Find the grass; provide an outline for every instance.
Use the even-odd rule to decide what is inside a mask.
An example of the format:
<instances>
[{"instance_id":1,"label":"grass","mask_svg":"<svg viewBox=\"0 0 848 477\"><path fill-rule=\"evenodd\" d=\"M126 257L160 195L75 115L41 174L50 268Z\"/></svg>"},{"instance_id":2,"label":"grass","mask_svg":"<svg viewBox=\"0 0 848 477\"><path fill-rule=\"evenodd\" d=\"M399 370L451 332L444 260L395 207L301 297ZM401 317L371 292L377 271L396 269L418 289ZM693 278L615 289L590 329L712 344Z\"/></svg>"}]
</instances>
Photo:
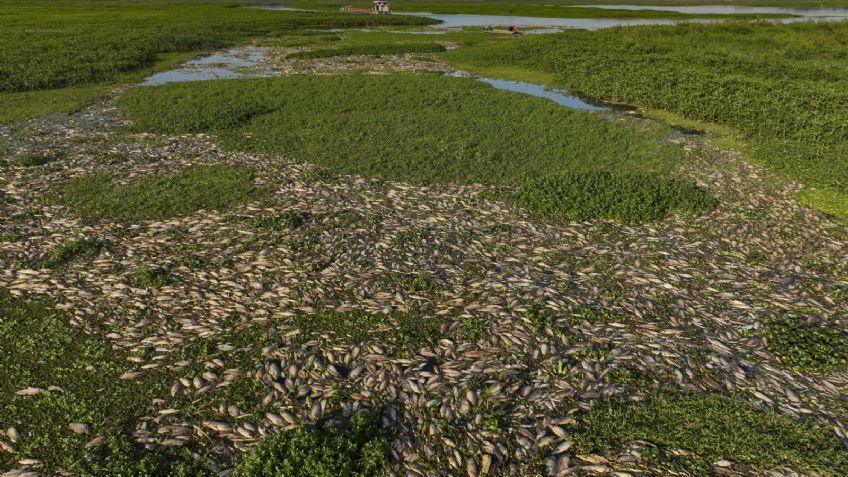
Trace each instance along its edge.
<instances>
[{"instance_id":1,"label":"grass","mask_svg":"<svg viewBox=\"0 0 848 477\"><path fill-rule=\"evenodd\" d=\"M274 36L299 30L374 26L379 25L429 25L433 20L403 16L366 16L326 13L275 12L233 7L238 3L215 0L200 2L146 0L139 2L120 0L107 3L92 1L22 1L4 0L0 4L4 17L0 33L4 47L0 52L0 123L56 112L70 112L92 103L122 84L136 81L156 67L170 66L197 53L240 43L259 36Z\"/></svg>"},{"instance_id":2,"label":"grass","mask_svg":"<svg viewBox=\"0 0 848 477\"><path fill-rule=\"evenodd\" d=\"M659 219L672 212L695 214L713 210L718 202L704 190L691 183L649 175L620 174L594 171L543 176L530 182L521 188L516 197L517 202L528 210L548 214L558 214L578 221L600 218L616 219L622 222L645 222Z\"/></svg>"},{"instance_id":3,"label":"grass","mask_svg":"<svg viewBox=\"0 0 848 477\"><path fill-rule=\"evenodd\" d=\"M168 274L164 269L158 268L154 268L147 266L140 266L131 273L129 279L130 283L135 286L145 288L158 288L170 284L172 281Z\"/></svg>"},{"instance_id":4,"label":"grass","mask_svg":"<svg viewBox=\"0 0 848 477\"><path fill-rule=\"evenodd\" d=\"M396 74L377 77L370 76L296 77L166 85L134 90L119 101L139 130L172 133L206 132L216 134L229 148L296 157L344 174L357 174L421 183L479 183L523 187L525 203L541 209L545 191L532 192L534 187L551 186L541 176L601 170L623 174L617 181L596 181L596 187L615 186L620 188L604 192L609 200L621 191L622 183L636 177L642 183L629 186L646 194L648 185L663 185L663 191L650 206L658 208L645 216L658 217L671 210L697 210L709 200L701 199L694 187L666 181L682 158L680 147L659 141L665 130L662 126L623 126L590 112L570 110L544 99L498 90L474 80L433 75ZM622 215L614 211L602 211L597 217ZM654 180L631 174L658 176ZM547 200L555 199L548 190ZM662 204L663 200L679 202Z\"/></svg>"},{"instance_id":5,"label":"grass","mask_svg":"<svg viewBox=\"0 0 848 477\"><path fill-rule=\"evenodd\" d=\"M90 334L69 325L64 314L56 311L49 302L17 298L0 288L0 378L0 422L6 427L14 426L20 435L13 452L0 452L0 468L16 468L19 458L36 458L43 461L42 474L50 475L61 470L83 475L168 476L213 475L201 463L192 458L188 450L176 451L164 450L150 451L133 444L129 434L153 398L167 388L167 380L123 381L118 378L129 369L129 363L121 353L112 349L107 340L95 334ZM62 390L47 391L31 396L15 395L16 391L28 387L46 388L56 386ZM101 435L107 438L104 447L96 451L86 451L83 446L95 437ZM91 430L86 434L75 434L68 427L71 422L87 424Z\"/></svg>"},{"instance_id":6,"label":"grass","mask_svg":"<svg viewBox=\"0 0 848 477\"><path fill-rule=\"evenodd\" d=\"M724 459L751 466L761 472L786 466L798 471L813 472L834 476L843 475L848 471L848 450L838 437L830 431L808 426L800 422L773 412L756 409L741 399L709 394L655 394L644 402L628 403L611 399L603 399L579 419L574 439L578 453L601 452L615 452L625 445L638 440L647 441L659 447L661 454L658 458L669 461L695 475L713 475L712 462ZM690 454L671 453L675 449L683 449Z\"/></svg>"},{"instance_id":7,"label":"grass","mask_svg":"<svg viewBox=\"0 0 848 477\"><path fill-rule=\"evenodd\" d=\"M254 184L254 172L247 167L223 165L191 166L171 175L155 175L138 179L127 184L117 183L102 175L91 175L73 179L63 185L56 199L70 208L84 219L90 221L108 218L128 222L150 219L164 219L193 213L199 210L214 210L255 199L263 195L264 190Z\"/></svg>"},{"instance_id":8,"label":"grass","mask_svg":"<svg viewBox=\"0 0 848 477\"><path fill-rule=\"evenodd\" d=\"M264 439L240 461L234 473L236 477L302 477L374 476L381 475L386 468L390 449L390 442L386 433L381 427L378 414L357 414L345 425L323 429L311 426L283 432Z\"/></svg>"},{"instance_id":9,"label":"grass","mask_svg":"<svg viewBox=\"0 0 848 477\"><path fill-rule=\"evenodd\" d=\"M19 167L34 167L47 164L57 159L53 155L35 154L21 154L14 157L12 161L12 165Z\"/></svg>"},{"instance_id":10,"label":"grass","mask_svg":"<svg viewBox=\"0 0 848 477\"><path fill-rule=\"evenodd\" d=\"M848 192L837 191L825 189L811 189L807 188L799 192L795 196L796 200L801 203L819 210L834 217L848 221Z\"/></svg>"},{"instance_id":11,"label":"grass","mask_svg":"<svg viewBox=\"0 0 848 477\"><path fill-rule=\"evenodd\" d=\"M608 29L596 31L570 30L559 34L525 38L495 46L481 46L444 53L443 58L466 68L488 70L500 66L547 72L555 76L553 85L609 101L672 112L684 118L728 126L739 133L746 143L753 159L788 177L824 190L845 193L848 189L848 151L845 140L848 129L848 94L841 83L848 71L844 61L848 24L836 22L777 25L764 23L691 24ZM824 202L819 197L807 196L812 203ZM846 212L840 204L837 214Z\"/></svg>"},{"instance_id":12,"label":"grass","mask_svg":"<svg viewBox=\"0 0 848 477\"><path fill-rule=\"evenodd\" d=\"M339 475L350 476L379 476L387 464L390 444L385 432L381 429L378 416L371 414L359 414L344 425L322 429L310 426L284 432L265 439L238 463L234 476L268 477L297 476L335 477Z\"/></svg>"},{"instance_id":13,"label":"grass","mask_svg":"<svg viewBox=\"0 0 848 477\"><path fill-rule=\"evenodd\" d=\"M154 73L174 68L195 55L190 52L177 52L158 55L156 63L152 66L118 75L107 82L80 86L73 86L46 90L0 93L0 125L16 121L39 117L52 113L60 113L69 114L87 107L108 96L117 88L125 84L134 83Z\"/></svg>"},{"instance_id":14,"label":"grass","mask_svg":"<svg viewBox=\"0 0 848 477\"><path fill-rule=\"evenodd\" d=\"M765 327L765 333L769 347L781 360L786 365L800 372L822 373L840 371L848 368L848 332L840 328L839 324L823 325L809 324L802 320L786 317L766 322Z\"/></svg>"},{"instance_id":15,"label":"grass","mask_svg":"<svg viewBox=\"0 0 848 477\"><path fill-rule=\"evenodd\" d=\"M257 228L266 229L277 231L296 229L305 223L309 216L305 213L301 212L296 212L286 211L288 212L277 213L258 217L252 220L252 225Z\"/></svg>"},{"instance_id":16,"label":"grass","mask_svg":"<svg viewBox=\"0 0 848 477\"><path fill-rule=\"evenodd\" d=\"M56 269L66 265L76 260L92 260L98 255L103 247L103 245L98 239L88 238L80 238L68 241L52 249L45 258L38 262L38 268Z\"/></svg>"}]
</instances>

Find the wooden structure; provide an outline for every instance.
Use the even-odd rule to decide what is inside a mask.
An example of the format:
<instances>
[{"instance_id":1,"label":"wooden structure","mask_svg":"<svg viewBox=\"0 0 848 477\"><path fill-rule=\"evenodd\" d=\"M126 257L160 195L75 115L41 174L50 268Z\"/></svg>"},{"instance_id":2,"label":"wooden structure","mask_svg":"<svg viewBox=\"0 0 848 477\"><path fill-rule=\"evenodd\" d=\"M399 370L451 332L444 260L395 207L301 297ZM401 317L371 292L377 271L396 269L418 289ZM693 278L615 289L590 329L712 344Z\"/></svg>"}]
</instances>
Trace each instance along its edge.
<instances>
[{"instance_id":1,"label":"wooden structure","mask_svg":"<svg viewBox=\"0 0 848 477\"><path fill-rule=\"evenodd\" d=\"M345 13L371 15L386 15L390 14L389 0L375 0L373 9L360 8L349 6L341 8L340 12Z\"/></svg>"}]
</instances>

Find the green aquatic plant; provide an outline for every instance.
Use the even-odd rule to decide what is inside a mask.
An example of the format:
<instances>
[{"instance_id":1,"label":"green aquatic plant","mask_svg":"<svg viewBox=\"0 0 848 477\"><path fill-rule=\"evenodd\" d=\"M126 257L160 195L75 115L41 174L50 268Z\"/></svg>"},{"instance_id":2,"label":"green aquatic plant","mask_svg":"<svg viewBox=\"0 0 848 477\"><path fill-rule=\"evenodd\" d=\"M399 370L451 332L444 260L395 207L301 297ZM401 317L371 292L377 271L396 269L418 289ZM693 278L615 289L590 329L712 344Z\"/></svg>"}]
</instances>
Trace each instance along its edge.
<instances>
[{"instance_id":1,"label":"green aquatic plant","mask_svg":"<svg viewBox=\"0 0 848 477\"><path fill-rule=\"evenodd\" d=\"M785 364L801 372L812 372L817 373L838 371L848 368L848 332L838 325L816 324L810 324L801 318L784 317L765 322L765 335L769 347L781 360Z\"/></svg>"},{"instance_id":2,"label":"green aquatic plant","mask_svg":"<svg viewBox=\"0 0 848 477\"><path fill-rule=\"evenodd\" d=\"M635 441L646 441L657 446L662 454L658 457L699 476L713 475L712 463L724 459L750 466L762 472L786 466L801 471L811 471L833 476L844 475L848 470L848 449L832 431L811 426L771 411L759 410L740 398L711 394L674 394L655 393L646 400L638 402L627 402L620 399L601 399L577 421L573 436L578 452L585 453L599 452L604 453L616 452L623 446ZM685 453L671 451L682 449Z\"/></svg>"},{"instance_id":3,"label":"green aquatic plant","mask_svg":"<svg viewBox=\"0 0 848 477\"><path fill-rule=\"evenodd\" d=\"M239 461L234 473L235 477L321 477L356 476L361 477L381 475L387 465L390 448L389 436L381 426L378 413L360 413L342 425L324 428L308 426L282 432L264 439Z\"/></svg>"},{"instance_id":4,"label":"green aquatic plant","mask_svg":"<svg viewBox=\"0 0 848 477\"><path fill-rule=\"evenodd\" d=\"M487 45L459 49L445 54L445 59L463 69L497 72L499 68L512 68L514 74L547 74L552 85L613 102L672 112L687 119L728 126L742 137L753 159L784 175L834 193L805 194L804 199L813 205L821 204L833 215L845 215L848 211L848 94L843 82L848 71L845 66L845 45L848 40L848 24L840 22L779 24L730 22L726 23L616 28L594 31L570 30L554 35L529 36L507 44Z\"/></svg>"},{"instance_id":5,"label":"green aquatic plant","mask_svg":"<svg viewBox=\"0 0 848 477\"><path fill-rule=\"evenodd\" d=\"M620 174L594 171L590 172L549 175L530 181L520 189L516 197L517 202L529 210L544 213L562 215L574 220L585 220L597 218L608 218L628 222L642 222L660 219L671 212L700 213L712 210L717 206L717 202L708 192L693 184L678 180L651 175Z\"/></svg>"},{"instance_id":6,"label":"green aquatic plant","mask_svg":"<svg viewBox=\"0 0 848 477\"><path fill-rule=\"evenodd\" d=\"M214 210L260 197L266 192L254 184L254 170L243 166L215 165L189 167L170 175L153 175L134 180L127 184L120 184L103 175L89 175L72 179L62 185L55 198L60 203L70 206L72 210L85 219L92 220L111 218L126 222L148 219L163 219L193 213L201 209Z\"/></svg>"}]
</instances>

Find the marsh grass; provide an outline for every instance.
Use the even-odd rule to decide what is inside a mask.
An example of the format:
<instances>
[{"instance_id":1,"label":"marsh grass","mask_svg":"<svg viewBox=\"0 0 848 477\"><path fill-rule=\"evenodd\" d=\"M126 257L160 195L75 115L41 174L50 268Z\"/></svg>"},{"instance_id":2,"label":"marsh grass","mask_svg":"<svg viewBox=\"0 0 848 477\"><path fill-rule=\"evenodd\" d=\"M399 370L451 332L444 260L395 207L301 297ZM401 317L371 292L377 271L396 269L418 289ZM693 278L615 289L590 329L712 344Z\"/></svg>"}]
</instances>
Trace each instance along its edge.
<instances>
[{"instance_id":1,"label":"marsh grass","mask_svg":"<svg viewBox=\"0 0 848 477\"><path fill-rule=\"evenodd\" d=\"M799 421L768 411L759 410L739 398L710 394L668 394L656 393L644 401L629 403L613 399L603 399L578 420L574 438L579 453L601 452L605 453L619 451L622 446L638 440L644 440L658 446L661 454L654 458L670 462L697 476L713 475L712 462L724 459L748 465L762 472L786 466L799 471L815 471L834 476L848 473L848 450L836 435L829 431L805 425ZM676 449L682 449L692 454L672 453Z\"/></svg>"},{"instance_id":2,"label":"marsh grass","mask_svg":"<svg viewBox=\"0 0 848 477\"><path fill-rule=\"evenodd\" d=\"M418 182L441 182L519 184L527 177L549 172L605 168L664 173L673 169L681 160L681 148L656 141L665 131L627 129L590 112L570 110L544 99L498 90L474 80L433 75L392 74L383 76L296 77L174 84L134 90L119 101L139 130L173 133L206 132L216 133L228 147L297 157L341 173L353 173Z\"/></svg>"},{"instance_id":3,"label":"marsh grass","mask_svg":"<svg viewBox=\"0 0 848 477\"><path fill-rule=\"evenodd\" d=\"M14 157L12 161L12 165L19 167L34 167L47 164L57 159L56 155L40 154L21 154Z\"/></svg>"},{"instance_id":4,"label":"marsh grass","mask_svg":"<svg viewBox=\"0 0 848 477\"><path fill-rule=\"evenodd\" d=\"M231 3L216 1L194 2L120 1L104 5L97 2L24 2L2 1L5 22L0 27L4 47L0 52L0 92L29 91L110 82L122 74L154 65L163 54L206 51L232 45L252 37L271 36L298 30L373 26L378 25L427 25L435 22L429 19L401 16L372 16L274 11L232 7Z\"/></svg>"},{"instance_id":5,"label":"marsh grass","mask_svg":"<svg viewBox=\"0 0 848 477\"><path fill-rule=\"evenodd\" d=\"M848 333L837 324L825 325L807 323L801 318L784 317L779 319L771 320L765 323L765 334L769 348L778 356L785 365L801 372L821 373L841 371L848 368Z\"/></svg>"},{"instance_id":6,"label":"marsh grass","mask_svg":"<svg viewBox=\"0 0 848 477\"><path fill-rule=\"evenodd\" d=\"M638 223L660 219L673 212L696 214L713 210L718 202L707 192L694 184L679 180L644 174L621 174L594 171L543 176L524 185L515 196L515 200L526 209L536 212L561 215L579 221L597 218L615 219L622 222Z\"/></svg>"},{"instance_id":7,"label":"marsh grass","mask_svg":"<svg viewBox=\"0 0 848 477\"><path fill-rule=\"evenodd\" d=\"M307 426L287 431L265 438L240 460L234 473L235 477L266 477L297 476L324 477L357 476L366 477L382 475L388 464L388 458L391 447L389 434L380 426L380 419L378 413L359 413L343 425L326 428Z\"/></svg>"},{"instance_id":8,"label":"marsh grass","mask_svg":"<svg viewBox=\"0 0 848 477\"><path fill-rule=\"evenodd\" d=\"M86 261L94 259L100 252L104 245L100 240L93 238L78 238L66 242L50 250L46 257L39 261L37 265L40 268L55 269L66 265L76 260L81 260Z\"/></svg>"},{"instance_id":9,"label":"marsh grass","mask_svg":"<svg viewBox=\"0 0 848 477\"><path fill-rule=\"evenodd\" d=\"M666 130L660 125L625 127L591 112L570 110L547 100L495 89L474 80L430 75L395 74L378 77L347 76L240 80L168 85L132 91L119 101L139 130L173 133L202 132L216 133L229 148L301 158L342 174L358 174L414 182L482 183L520 187L520 203L534 210L580 218L610 217L628 221L653 220L673 211L700 212L714 206L707 194L693 185L666 179L681 160L681 148L658 141ZM560 202L579 198L576 208ZM593 186L581 193L578 185Z\"/></svg>"},{"instance_id":10,"label":"marsh grass","mask_svg":"<svg viewBox=\"0 0 848 477\"><path fill-rule=\"evenodd\" d=\"M256 218L251 221L252 225L257 228L278 231L296 229L305 223L309 218L309 214L302 212L288 211L284 212L261 216Z\"/></svg>"},{"instance_id":11,"label":"marsh grass","mask_svg":"<svg viewBox=\"0 0 848 477\"><path fill-rule=\"evenodd\" d=\"M232 2L216 0L164 2L157 0L97 2L93 1L62 2L1 0L0 5L4 20L0 25L0 37L3 47L0 51L0 124L36 117L55 112L71 113L110 95L116 88L138 81L149 74L174 67L196 54L242 43L257 37L271 37L316 29L369 27L391 25L430 25L434 20L404 16L378 16L344 15L334 12L317 13L275 12L235 7Z\"/></svg>"},{"instance_id":12,"label":"marsh grass","mask_svg":"<svg viewBox=\"0 0 848 477\"><path fill-rule=\"evenodd\" d=\"M152 399L168 388L171 377L166 374L157 377L155 370L150 371L146 381L125 381L118 379L131 365L123 354L113 349L105 338L69 325L64 314L55 310L51 302L15 297L0 287L0 378L0 422L16 428L21 436L13 453L0 452L0 468L16 468L19 458L36 458L44 461L40 471L49 476L61 469L79 475L176 476L212 475L206 467L192 457L188 449L175 451L164 449L149 451L133 443L130 436L136 420L142 416ZM14 392L27 387L46 388L56 386L62 390L47 391L31 396L19 396ZM92 452L85 451L84 445L99 434L107 438L104 447ZM90 425L89 434L76 434L67 427L71 421Z\"/></svg>"},{"instance_id":13,"label":"marsh grass","mask_svg":"<svg viewBox=\"0 0 848 477\"><path fill-rule=\"evenodd\" d=\"M130 275L129 281L132 285L143 288L158 288L173 283L173 279L169 275L165 269L141 265L135 268Z\"/></svg>"},{"instance_id":14,"label":"marsh grass","mask_svg":"<svg viewBox=\"0 0 848 477\"><path fill-rule=\"evenodd\" d=\"M62 186L55 198L58 202L70 206L72 210L85 219L91 221L107 218L125 222L131 222L148 219L162 219L191 214L201 209L216 210L261 197L266 191L254 184L254 172L249 168L241 166L220 165L191 166L171 175L154 175L138 179L126 184L120 184L103 175L92 175L71 179Z\"/></svg>"},{"instance_id":15,"label":"marsh grass","mask_svg":"<svg viewBox=\"0 0 848 477\"><path fill-rule=\"evenodd\" d=\"M442 58L471 70L490 71L498 67L525 68L533 72L542 71L555 76L553 85L601 99L652 109L670 111L684 118L727 126L739 133L753 159L793 179L843 194L848 190L848 151L845 139L848 132L848 94L841 83L848 73L844 61L848 24L835 22L790 24L744 23L692 24L607 29L596 31L569 30L555 35L541 35L499 45L465 48L445 53ZM813 205L834 203L828 195L806 196ZM848 206L839 206L834 215L845 214Z\"/></svg>"}]
</instances>

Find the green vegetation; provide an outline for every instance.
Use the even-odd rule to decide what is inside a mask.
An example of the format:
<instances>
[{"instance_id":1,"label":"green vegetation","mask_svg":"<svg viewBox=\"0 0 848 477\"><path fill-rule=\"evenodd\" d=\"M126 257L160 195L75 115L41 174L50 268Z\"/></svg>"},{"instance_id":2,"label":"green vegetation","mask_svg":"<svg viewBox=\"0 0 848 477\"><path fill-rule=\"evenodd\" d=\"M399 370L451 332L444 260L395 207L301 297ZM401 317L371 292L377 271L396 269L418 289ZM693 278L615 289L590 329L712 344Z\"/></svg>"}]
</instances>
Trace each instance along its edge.
<instances>
[{"instance_id":1,"label":"green vegetation","mask_svg":"<svg viewBox=\"0 0 848 477\"><path fill-rule=\"evenodd\" d=\"M167 285L172 281L165 270L158 268L154 268L147 266L140 266L134 270L130 276L130 283L136 286L146 288L158 288Z\"/></svg>"},{"instance_id":2,"label":"green vegetation","mask_svg":"<svg viewBox=\"0 0 848 477\"><path fill-rule=\"evenodd\" d=\"M687 182L650 175L619 174L593 171L542 176L522 187L516 197L517 202L527 209L535 212L559 214L574 220L586 220L599 217L615 219L624 222L643 222L659 219L671 212L696 213L712 210L717 206L717 201L701 188Z\"/></svg>"},{"instance_id":3,"label":"green vegetation","mask_svg":"<svg viewBox=\"0 0 848 477\"><path fill-rule=\"evenodd\" d=\"M241 460L235 471L234 476L278 477L287 476L314 476L335 477L340 475L347 476L372 476L379 475L386 465L390 445L385 431L380 428L378 415L362 413L354 417L345 425L322 429L310 426L283 432L265 439Z\"/></svg>"},{"instance_id":4,"label":"green vegetation","mask_svg":"<svg viewBox=\"0 0 848 477\"><path fill-rule=\"evenodd\" d=\"M261 216L252 220L252 225L257 228L267 229L279 231L298 228L305 223L309 215L301 212L294 212L288 211L285 212Z\"/></svg>"},{"instance_id":5,"label":"green vegetation","mask_svg":"<svg viewBox=\"0 0 848 477\"><path fill-rule=\"evenodd\" d=\"M446 53L444 57L462 67L486 71L497 66L521 67L554 75L556 85L594 97L647 108L667 110L687 118L730 126L744 136L754 159L789 177L843 196L841 211L848 210L848 144L848 93L843 83L848 70L844 61L848 24L835 22L778 25L763 23L688 24L664 27L654 26L587 31L571 30L559 34L528 37L501 45L466 48Z\"/></svg>"},{"instance_id":6,"label":"green vegetation","mask_svg":"<svg viewBox=\"0 0 848 477\"><path fill-rule=\"evenodd\" d=\"M68 181L57 196L58 201L69 206L85 220L108 218L129 222L147 219L164 219L193 213L200 209L215 210L260 197L265 191L254 184L254 172L247 167L224 165L191 166L172 175L162 176L156 175L138 179L125 185L116 183L102 175L85 176Z\"/></svg>"},{"instance_id":7,"label":"green vegetation","mask_svg":"<svg viewBox=\"0 0 848 477\"><path fill-rule=\"evenodd\" d=\"M31 167L43 165L53 161L55 157L51 155L35 154L22 154L17 156L12 160L12 164L19 167Z\"/></svg>"},{"instance_id":8,"label":"green vegetation","mask_svg":"<svg viewBox=\"0 0 848 477\"><path fill-rule=\"evenodd\" d=\"M692 185L665 180L681 158L680 148L657 140L666 130L658 126L623 127L591 112L569 110L544 99L498 90L474 80L438 76L397 74L378 77L295 77L169 85L135 90L119 101L140 130L175 133L214 132L231 148L302 158L341 173L354 173L415 182L485 183L523 187L520 202L536 210L583 217L613 217L628 220L654 219L672 210L695 212L711 208L711 199ZM533 180L541 175L562 174L600 170L624 175L617 176L601 175L571 176L589 178L599 197L585 195L583 204L575 211L551 201L570 198L565 182L556 187L552 184L565 178ZM629 202L617 203L613 198L626 191ZM633 205L638 200L652 198L643 205Z\"/></svg>"},{"instance_id":9,"label":"green vegetation","mask_svg":"<svg viewBox=\"0 0 848 477\"><path fill-rule=\"evenodd\" d=\"M233 476L238 477L306 477L373 476L382 475L382 471L386 468L390 449L390 442L386 433L381 427L378 414L361 413L354 417L345 425L327 428L305 427L283 432L264 439L240 461Z\"/></svg>"},{"instance_id":10,"label":"green vegetation","mask_svg":"<svg viewBox=\"0 0 848 477\"><path fill-rule=\"evenodd\" d=\"M395 74L382 76L295 77L174 84L133 90L119 101L140 130L170 133L215 132L229 147L301 158L343 173L354 173L419 182L444 182L518 184L526 177L551 172L603 168L665 173L679 163L680 148L653 140L665 131L637 131L624 128L589 112L569 110L547 100L495 89L475 80L440 76Z\"/></svg>"},{"instance_id":11,"label":"green vegetation","mask_svg":"<svg viewBox=\"0 0 848 477\"><path fill-rule=\"evenodd\" d=\"M376 44L334 48L326 48L316 49L290 54L287 58L305 58L309 59L341 56L362 55L371 55L375 56L404 54L407 53L430 53L445 52L445 47L438 43L419 43L397 44L384 44L376 43Z\"/></svg>"},{"instance_id":12,"label":"green vegetation","mask_svg":"<svg viewBox=\"0 0 848 477\"><path fill-rule=\"evenodd\" d=\"M752 466L761 472L786 466L799 471L811 471L833 476L844 475L848 470L848 450L836 435L829 431L807 426L800 422L773 412L757 410L743 400L719 395L687 394L656 394L646 401L631 403L606 399L599 402L578 421L574 440L580 453L617 451L623 446L637 440L647 441L659 447L662 454L656 458L669 461L696 475L713 475L712 462L724 459ZM674 449L683 449L690 454L670 453Z\"/></svg>"},{"instance_id":13,"label":"green vegetation","mask_svg":"<svg viewBox=\"0 0 848 477\"><path fill-rule=\"evenodd\" d=\"M271 11L234 7L231 2L208 0L202 3L147 0L140 2L49 2L43 1L23 2L4 0L0 5L5 17L0 29L0 37L4 46L0 53L0 121L6 122L56 111L69 112L99 99L120 84L139 80L138 72L147 72L157 64L184 60L188 55L239 43L258 36L274 36L299 30L373 26L378 25L421 25L435 23L428 19L404 16L373 16Z\"/></svg>"},{"instance_id":14,"label":"green vegetation","mask_svg":"<svg viewBox=\"0 0 848 477\"><path fill-rule=\"evenodd\" d=\"M52 113L63 113L67 114L77 111L106 97L114 90L122 85L136 82L153 73L174 68L195 55L185 52L159 54L157 63L150 67L120 74L107 82L83 86L76 86L36 91L29 91L6 93L0 92L0 124L43 116Z\"/></svg>"},{"instance_id":15,"label":"green vegetation","mask_svg":"<svg viewBox=\"0 0 848 477\"><path fill-rule=\"evenodd\" d=\"M825 213L844 220L848 220L848 193L840 192L824 189L811 189L807 188L797 193L795 197L798 202L817 209Z\"/></svg>"},{"instance_id":16,"label":"green vegetation","mask_svg":"<svg viewBox=\"0 0 848 477\"><path fill-rule=\"evenodd\" d=\"M765 329L769 348L778 355L783 363L801 372L810 372L819 373L839 371L848 368L848 332L840 328L838 324L826 325L807 324L803 319L787 317L766 322Z\"/></svg>"},{"instance_id":17,"label":"green vegetation","mask_svg":"<svg viewBox=\"0 0 848 477\"><path fill-rule=\"evenodd\" d=\"M151 386L149 381L126 381L118 378L129 369L130 363L104 339L71 327L63 313L56 312L50 303L17 298L0 288L0 378L0 421L5 429L13 425L21 437L14 444L14 452L0 452L0 468L16 468L19 458L37 458L43 461L42 473L49 476L62 469L75 474L92 475L153 476L179 476L214 475L202 464L193 458L188 450L146 450L132 443L130 435L136 419L140 417L163 386ZM97 436L103 436L105 441L101 450L87 451L83 446ZM68 426L72 423L86 424L89 429L87 433L75 433ZM31 387L43 390L33 395L17 395L17 391Z\"/></svg>"},{"instance_id":18,"label":"green vegetation","mask_svg":"<svg viewBox=\"0 0 848 477\"><path fill-rule=\"evenodd\" d=\"M49 254L37 264L39 268L44 268L53 269L61 267L75 260L90 260L96 257L102 249L103 245L98 239L88 238L78 238L64 243L50 250Z\"/></svg>"}]
</instances>

